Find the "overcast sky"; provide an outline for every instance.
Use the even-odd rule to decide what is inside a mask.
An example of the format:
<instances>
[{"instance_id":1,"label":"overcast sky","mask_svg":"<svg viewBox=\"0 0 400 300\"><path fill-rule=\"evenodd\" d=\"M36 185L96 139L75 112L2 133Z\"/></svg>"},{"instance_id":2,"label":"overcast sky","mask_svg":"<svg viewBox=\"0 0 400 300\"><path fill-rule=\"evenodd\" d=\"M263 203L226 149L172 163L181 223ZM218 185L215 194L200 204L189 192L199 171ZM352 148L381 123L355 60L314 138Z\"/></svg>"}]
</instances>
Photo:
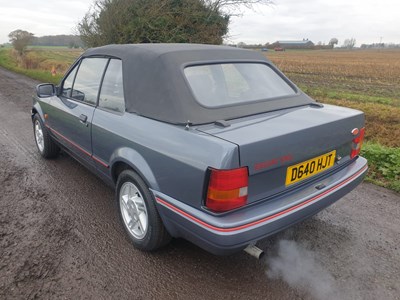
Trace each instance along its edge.
<instances>
[{"instance_id":1,"label":"overcast sky","mask_svg":"<svg viewBox=\"0 0 400 300\"><path fill-rule=\"evenodd\" d=\"M386 43L400 43L400 0L309 0L305 1L291 0L274 0L274 6L259 6L252 10L243 10L243 16L232 18L228 42L263 43L279 40L299 40L307 38L315 43L319 42L328 43L331 38L335 37L339 39L339 45L343 43L344 39L354 37L357 41L357 45L382 41ZM0 43L8 42L8 33L16 29L22 29L33 33L37 36L63 34L72 34L76 25L83 16L94 0L0 0Z\"/></svg>"}]
</instances>

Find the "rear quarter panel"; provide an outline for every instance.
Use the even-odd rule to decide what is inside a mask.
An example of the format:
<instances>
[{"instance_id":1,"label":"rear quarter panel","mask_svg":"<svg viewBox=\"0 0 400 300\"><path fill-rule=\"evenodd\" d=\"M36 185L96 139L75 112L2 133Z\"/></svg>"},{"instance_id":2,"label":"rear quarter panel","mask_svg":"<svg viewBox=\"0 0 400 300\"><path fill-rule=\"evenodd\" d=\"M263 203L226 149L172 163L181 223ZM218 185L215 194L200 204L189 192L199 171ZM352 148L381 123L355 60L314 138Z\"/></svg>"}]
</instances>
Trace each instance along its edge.
<instances>
[{"instance_id":1,"label":"rear quarter panel","mask_svg":"<svg viewBox=\"0 0 400 300\"><path fill-rule=\"evenodd\" d=\"M200 207L203 201L206 170L209 166L222 169L239 167L238 149L236 145L197 131L192 129L187 129L183 126L172 125L128 113L118 114L96 109L93 120L92 129L92 135L93 155L105 162L109 168L98 164L99 171L112 178L113 165L119 162L129 163L143 178L151 188L194 207Z\"/></svg>"}]
</instances>

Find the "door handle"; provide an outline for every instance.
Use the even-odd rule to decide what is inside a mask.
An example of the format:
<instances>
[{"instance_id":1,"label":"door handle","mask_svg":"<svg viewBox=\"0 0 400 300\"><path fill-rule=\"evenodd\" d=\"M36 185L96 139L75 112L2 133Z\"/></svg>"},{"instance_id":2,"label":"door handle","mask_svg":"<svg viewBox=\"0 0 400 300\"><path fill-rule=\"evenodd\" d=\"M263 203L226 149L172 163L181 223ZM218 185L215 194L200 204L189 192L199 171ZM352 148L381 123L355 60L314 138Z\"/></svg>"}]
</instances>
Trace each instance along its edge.
<instances>
[{"instance_id":1,"label":"door handle","mask_svg":"<svg viewBox=\"0 0 400 300\"><path fill-rule=\"evenodd\" d=\"M88 126L87 121L87 116L83 114L82 113L79 117L80 122L85 125Z\"/></svg>"},{"instance_id":2,"label":"door handle","mask_svg":"<svg viewBox=\"0 0 400 300\"><path fill-rule=\"evenodd\" d=\"M87 116L83 114L82 113L79 117L80 121L84 123L86 123L87 119Z\"/></svg>"}]
</instances>

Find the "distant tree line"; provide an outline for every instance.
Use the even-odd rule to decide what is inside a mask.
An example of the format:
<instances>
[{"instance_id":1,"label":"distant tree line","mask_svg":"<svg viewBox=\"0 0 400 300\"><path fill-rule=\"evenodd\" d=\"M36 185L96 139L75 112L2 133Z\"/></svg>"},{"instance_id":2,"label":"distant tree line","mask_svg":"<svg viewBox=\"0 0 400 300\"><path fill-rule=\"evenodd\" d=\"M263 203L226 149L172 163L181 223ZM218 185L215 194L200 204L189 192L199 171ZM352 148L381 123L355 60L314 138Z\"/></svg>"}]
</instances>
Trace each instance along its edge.
<instances>
[{"instance_id":1,"label":"distant tree line","mask_svg":"<svg viewBox=\"0 0 400 300\"><path fill-rule=\"evenodd\" d=\"M304 49L323 50L327 50L335 48L348 49L353 49L356 44L356 38L351 38L345 39L342 45L338 47L339 41L337 38L331 38L328 44L320 41L315 44L307 39L296 41L279 41L272 43L272 44L268 42L264 44L252 45L248 45L240 41L236 46L241 48L256 49L274 49L278 48L287 49ZM376 46L379 45L384 45L382 44L375 44L369 45L363 44L360 48L376 48L380 47L383 48L384 46ZM394 44L389 44L385 47L395 48L397 46Z\"/></svg>"},{"instance_id":2,"label":"distant tree line","mask_svg":"<svg viewBox=\"0 0 400 300\"><path fill-rule=\"evenodd\" d=\"M29 45L48 46L64 46L72 48L78 48L83 47L83 43L79 36L73 35L59 35L51 36L35 37L34 34L24 30L18 29L9 33L8 37L10 42L19 55L22 56Z\"/></svg>"},{"instance_id":3,"label":"distant tree line","mask_svg":"<svg viewBox=\"0 0 400 300\"><path fill-rule=\"evenodd\" d=\"M63 46L73 48L78 48L83 47L83 43L80 37L76 35L54 35L52 36L33 37L32 41L31 41L30 45L45 46Z\"/></svg>"},{"instance_id":4,"label":"distant tree line","mask_svg":"<svg viewBox=\"0 0 400 300\"><path fill-rule=\"evenodd\" d=\"M359 47L362 49L370 49L387 48L400 48L400 44L390 43L373 43L371 44L363 44Z\"/></svg>"},{"instance_id":5,"label":"distant tree line","mask_svg":"<svg viewBox=\"0 0 400 300\"><path fill-rule=\"evenodd\" d=\"M333 49L338 43L338 38L331 38L328 44L326 44L320 41L315 45L311 40L303 38L303 40L291 41L277 41L273 43L257 44L249 45L243 42L239 42L236 46L240 48L253 49L292 49L308 49L312 50Z\"/></svg>"}]
</instances>

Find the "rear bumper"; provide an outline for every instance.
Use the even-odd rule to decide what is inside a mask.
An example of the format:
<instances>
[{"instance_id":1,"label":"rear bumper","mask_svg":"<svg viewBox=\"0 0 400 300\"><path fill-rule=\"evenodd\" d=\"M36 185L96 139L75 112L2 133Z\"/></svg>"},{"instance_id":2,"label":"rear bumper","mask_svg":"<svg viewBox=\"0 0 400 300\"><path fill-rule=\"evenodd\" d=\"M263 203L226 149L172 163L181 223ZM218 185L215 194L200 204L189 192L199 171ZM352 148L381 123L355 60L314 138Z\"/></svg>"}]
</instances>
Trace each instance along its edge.
<instances>
[{"instance_id":1,"label":"rear bumper","mask_svg":"<svg viewBox=\"0 0 400 300\"><path fill-rule=\"evenodd\" d=\"M168 231L175 237L182 237L212 253L220 255L233 253L243 249L249 244L280 231L310 217L338 200L355 188L363 179L368 169L367 162L364 158L360 157L340 171L292 192L264 202L260 202L245 208L223 215L211 215L206 212L196 209L157 191L153 191L159 212ZM325 188L318 191L314 186L324 184Z\"/></svg>"}]
</instances>

